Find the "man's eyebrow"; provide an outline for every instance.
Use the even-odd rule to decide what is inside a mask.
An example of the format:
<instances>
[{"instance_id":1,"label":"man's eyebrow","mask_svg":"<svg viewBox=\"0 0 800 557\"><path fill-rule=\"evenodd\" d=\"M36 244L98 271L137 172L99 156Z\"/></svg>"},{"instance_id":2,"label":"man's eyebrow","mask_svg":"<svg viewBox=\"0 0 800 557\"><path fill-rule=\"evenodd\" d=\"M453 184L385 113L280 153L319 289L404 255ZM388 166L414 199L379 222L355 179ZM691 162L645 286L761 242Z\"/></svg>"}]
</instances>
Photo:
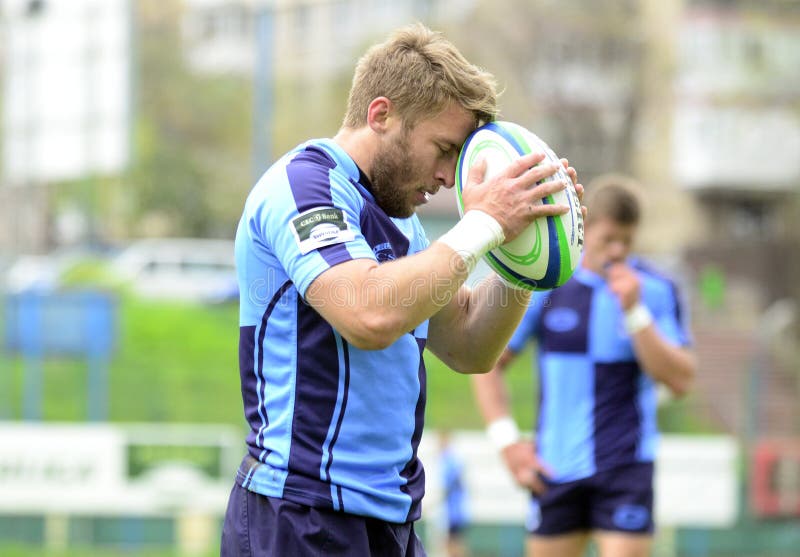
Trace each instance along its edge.
<instances>
[{"instance_id":1,"label":"man's eyebrow","mask_svg":"<svg viewBox=\"0 0 800 557\"><path fill-rule=\"evenodd\" d=\"M450 150L457 152L461 150L461 145L449 139L442 139L441 142L443 144Z\"/></svg>"},{"instance_id":2,"label":"man's eyebrow","mask_svg":"<svg viewBox=\"0 0 800 557\"><path fill-rule=\"evenodd\" d=\"M440 143L445 144L450 147L456 149L460 149L462 144L466 141L466 137L464 140L453 139L452 136L443 135L436 138L436 141Z\"/></svg>"}]
</instances>

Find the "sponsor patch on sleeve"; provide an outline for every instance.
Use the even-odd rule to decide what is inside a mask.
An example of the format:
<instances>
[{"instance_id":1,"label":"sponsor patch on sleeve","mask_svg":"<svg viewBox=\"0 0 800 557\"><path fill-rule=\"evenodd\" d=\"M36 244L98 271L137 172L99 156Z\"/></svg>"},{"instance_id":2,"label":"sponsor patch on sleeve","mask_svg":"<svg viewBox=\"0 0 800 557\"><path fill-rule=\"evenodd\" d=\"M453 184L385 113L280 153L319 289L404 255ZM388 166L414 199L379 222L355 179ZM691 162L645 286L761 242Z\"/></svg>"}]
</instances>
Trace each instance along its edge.
<instances>
[{"instance_id":1,"label":"sponsor patch on sleeve","mask_svg":"<svg viewBox=\"0 0 800 557\"><path fill-rule=\"evenodd\" d=\"M304 212L291 221L290 227L302 254L306 254L316 249L330 245L351 241L355 239L355 232L350 228L343 210L333 207L319 207Z\"/></svg>"}]
</instances>

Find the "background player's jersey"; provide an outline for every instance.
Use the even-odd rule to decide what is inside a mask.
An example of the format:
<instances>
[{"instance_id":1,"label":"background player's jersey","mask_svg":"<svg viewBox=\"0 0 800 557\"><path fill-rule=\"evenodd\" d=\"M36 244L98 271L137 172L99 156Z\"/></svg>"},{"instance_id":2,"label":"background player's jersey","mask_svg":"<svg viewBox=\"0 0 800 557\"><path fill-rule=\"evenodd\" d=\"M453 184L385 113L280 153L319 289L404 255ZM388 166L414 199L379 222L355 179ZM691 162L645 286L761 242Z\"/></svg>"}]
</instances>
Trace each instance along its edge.
<instances>
[{"instance_id":1,"label":"background player's jersey","mask_svg":"<svg viewBox=\"0 0 800 557\"><path fill-rule=\"evenodd\" d=\"M564 482L584 478L619 465L654 460L658 434L656 419L656 384L639 366L635 358L630 337L625 331L621 307L602 277L580 266L567 284L552 291L535 293L527 311L509 344L511 351L520 352L531 337L537 340L540 399L537 428L537 449L539 456L553 471L555 481ZM687 345L689 340L674 283L631 260L641 280L641 299L654 316L655 325L664 337L676 345Z\"/></svg>"},{"instance_id":2,"label":"background player's jersey","mask_svg":"<svg viewBox=\"0 0 800 557\"><path fill-rule=\"evenodd\" d=\"M240 292L240 368L245 415L251 429L247 439L249 454L239 472L238 482L251 491L308 505L399 522L418 519L425 477L417 455L425 407L426 377L422 354L427 336L427 320L384 350L364 351L351 345L302 299L313 280L330 267L360 257L384 262L420 251L429 245L417 217L391 219L376 205L367 180L351 158L331 140L313 140L298 147L273 165L255 186L248 197L236 237L236 258ZM343 284L327 303L353 305L348 293L350 286ZM392 284L365 284L388 294Z\"/></svg>"},{"instance_id":3,"label":"background player's jersey","mask_svg":"<svg viewBox=\"0 0 800 557\"><path fill-rule=\"evenodd\" d=\"M460 457L454 452L452 448L448 447L440 454L440 464L442 471L442 479L448 526L448 530L457 530L466 527L469 521L466 488L464 484L464 464Z\"/></svg>"}]
</instances>

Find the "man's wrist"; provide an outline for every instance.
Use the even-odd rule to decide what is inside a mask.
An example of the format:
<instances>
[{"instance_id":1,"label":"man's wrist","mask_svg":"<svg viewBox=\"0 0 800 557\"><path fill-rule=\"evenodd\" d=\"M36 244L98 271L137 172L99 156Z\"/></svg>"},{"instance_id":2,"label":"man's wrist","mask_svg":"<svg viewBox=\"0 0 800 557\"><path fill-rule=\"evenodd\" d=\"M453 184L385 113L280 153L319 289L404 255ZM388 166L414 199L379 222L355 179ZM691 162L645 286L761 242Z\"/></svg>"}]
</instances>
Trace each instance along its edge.
<instances>
[{"instance_id":1,"label":"man's wrist","mask_svg":"<svg viewBox=\"0 0 800 557\"><path fill-rule=\"evenodd\" d=\"M511 445L517 442L521 439L521 434L514 420L511 416L504 416L494 420L487 426L486 431L487 435L492 443L498 451L502 450Z\"/></svg>"},{"instance_id":2,"label":"man's wrist","mask_svg":"<svg viewBox=\"0 0 800 557\"><path fill-rule=\"evenodd\" d=\"M472 271L480 258L490 250L502 244L506 238L501 226L494 217L480 210L468 210L457 224L437 240L447 245L457 253L465 263L468 272Z\"/></svg>"},{"instance_id":3,"label":"man's wrist","mask_svg":"<svg viewBox=\"0 0 800 557\"><path fill-rule=\"evenodd\" d=\"M628 334L632 336L652 324L653 320L652 314L646 306L640 302L637 302L633 307L625 311L624 316L624 325Z\"/></svg>"}]
</instances>

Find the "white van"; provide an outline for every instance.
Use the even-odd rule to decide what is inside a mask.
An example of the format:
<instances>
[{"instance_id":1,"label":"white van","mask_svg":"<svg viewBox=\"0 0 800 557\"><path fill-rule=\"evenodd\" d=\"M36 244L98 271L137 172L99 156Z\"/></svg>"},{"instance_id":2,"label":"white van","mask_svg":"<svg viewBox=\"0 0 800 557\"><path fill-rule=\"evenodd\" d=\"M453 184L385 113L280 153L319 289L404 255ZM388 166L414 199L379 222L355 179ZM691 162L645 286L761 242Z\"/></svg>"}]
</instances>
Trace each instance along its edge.
<instances>
[{"instance_id":1,"label":"white van","mask_svg":"<svg viewBox=\"0 0 800 557\"><path fill-rule=\"evenodd\" d=\"M189 238L140 239L121 252L112 262L112 270L130 285L135 293L145 298L200 302L221 302L237 298L238 294L233 241Z\"/></svg>"}]
</instances>

